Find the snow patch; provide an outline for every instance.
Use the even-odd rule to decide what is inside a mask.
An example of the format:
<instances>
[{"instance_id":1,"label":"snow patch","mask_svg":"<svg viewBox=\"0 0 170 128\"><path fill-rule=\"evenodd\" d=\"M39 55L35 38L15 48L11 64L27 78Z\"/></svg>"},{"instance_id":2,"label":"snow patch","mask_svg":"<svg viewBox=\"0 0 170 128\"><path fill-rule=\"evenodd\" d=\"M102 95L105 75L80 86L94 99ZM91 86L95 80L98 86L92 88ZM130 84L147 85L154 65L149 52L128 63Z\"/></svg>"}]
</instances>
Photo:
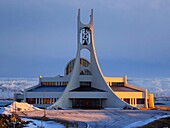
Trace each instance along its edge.
<instances>
[{"instance_id":1,"label":"snow patch","mask_svg":"<svg viewBox=\"0 0 170 128\"><path fill-rule=\"evenodd\" d=\"M170 115L166 115L162 116L156 116L152 118L150 118L146 120L142 121L143 120L139 121L138 121L128 125L129 126L123 127L126 128L134 128L138 127L143 126L152 122L156 120L158 120L162 118L170 117Z\"/></svg>"},{"instance_id":2,"label":"snow patch","mask_svg":"<svg viewBox=\"0 0 170 128\"><path fill-rule=\"evenodd\" d=\"M33 122L31 124L30 122L27 126L27 127L24 128L37 128L37 126L41 126L41 125L45 127L46 128L64 128L64 126L60 124L53 121L44 121L32 119L26 118L22 118L22 120L29 121Z\"/></svg>"},{"instance_id":3,"label":"snow patch","mask_svg":"<svg viewBox=\"0 0 170 128\"><path fill-rule=\"evenodd\" d=\"M21 103L14 101L11 105L7 105L9 106L3 108L0 110L0 114L8 114L6 115L10 114L16 110L17 111L29 111L38 110L42 110L34 106L27 103Z\"/></svg>"}]
</instances>

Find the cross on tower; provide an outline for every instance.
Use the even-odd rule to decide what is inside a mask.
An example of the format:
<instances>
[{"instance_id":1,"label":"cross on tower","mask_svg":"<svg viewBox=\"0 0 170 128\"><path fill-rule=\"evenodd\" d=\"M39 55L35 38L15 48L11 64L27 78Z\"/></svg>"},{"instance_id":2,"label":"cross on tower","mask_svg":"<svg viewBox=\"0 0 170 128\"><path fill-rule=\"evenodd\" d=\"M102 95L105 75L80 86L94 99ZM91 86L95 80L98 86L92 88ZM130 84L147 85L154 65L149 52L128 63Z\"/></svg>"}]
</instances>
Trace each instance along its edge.
<instances>
[{"instance_id":1,"label":"cross on tower","mask_svg":"<svg viewBox=\"0 0 170 128\"><path fill-rule=\"evenodd\" d=\"M82 29L82 44L85 45L89 44L89 31L87 27L86 27Z\"/></svg>"}]
</instances>

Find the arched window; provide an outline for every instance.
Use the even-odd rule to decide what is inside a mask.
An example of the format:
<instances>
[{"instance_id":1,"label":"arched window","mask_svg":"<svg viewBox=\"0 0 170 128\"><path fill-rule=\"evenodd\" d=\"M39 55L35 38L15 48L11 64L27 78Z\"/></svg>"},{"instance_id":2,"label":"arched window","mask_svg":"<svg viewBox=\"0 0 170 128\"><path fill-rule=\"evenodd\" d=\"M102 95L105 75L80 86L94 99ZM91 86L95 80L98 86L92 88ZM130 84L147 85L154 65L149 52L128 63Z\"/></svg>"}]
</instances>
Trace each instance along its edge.
<instances>
[{"instance_id":1,"label":"arched window","mask_svg":"<svg viewBox=\"0 0 170 128\"><path fill-rule=\"evenodd\" d=\"M90 64L88 61L82 58L80 60L80 65L85 66L83 67L88 67Z\"/></svg>"},{"instance_id":2,"label":"arched window","mask_svg":"<svg viewBox=\"0 0 170 128\"><path fill-rule=\"evenodd\" d=\"M67 65L65 69L65 75L67 75L71 73L74 67L75 59L72 59ZM81 58L80 61L80 65L82 65L84 67L88 67L90 64L90 62L83 58Z\"/></svg>"},{"instance_id":3,"label":"arched window","mask_svg":"<svg viewBox=\"0 0 170 128\"><path fill-rule=\"evenodd\" d=\"M68 64L66 67L66 71L65 74L67 75L71 73L74 67L74 65L75 59L72 59Z\"/></svg>"}]
</instances>

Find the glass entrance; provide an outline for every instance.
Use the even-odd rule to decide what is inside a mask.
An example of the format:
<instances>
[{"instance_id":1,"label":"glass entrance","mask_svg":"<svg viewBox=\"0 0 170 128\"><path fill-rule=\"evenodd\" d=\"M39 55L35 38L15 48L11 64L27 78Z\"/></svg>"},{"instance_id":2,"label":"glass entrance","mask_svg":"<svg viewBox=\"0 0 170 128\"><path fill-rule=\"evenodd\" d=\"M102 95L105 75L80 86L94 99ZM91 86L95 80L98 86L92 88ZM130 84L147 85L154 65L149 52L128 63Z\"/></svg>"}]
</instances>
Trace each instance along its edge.
<instances>
[{"instance_id":1,"label":"glass entrance","mask_svg":"<svg viewBox=\"0 0 170 128\"><path fill-rule=\"evenodd\" d=\"M102 108L102 100L100 99L72 99L72 107L75 108L90 109L97 109Z\"/></svg>"}]
</instances>

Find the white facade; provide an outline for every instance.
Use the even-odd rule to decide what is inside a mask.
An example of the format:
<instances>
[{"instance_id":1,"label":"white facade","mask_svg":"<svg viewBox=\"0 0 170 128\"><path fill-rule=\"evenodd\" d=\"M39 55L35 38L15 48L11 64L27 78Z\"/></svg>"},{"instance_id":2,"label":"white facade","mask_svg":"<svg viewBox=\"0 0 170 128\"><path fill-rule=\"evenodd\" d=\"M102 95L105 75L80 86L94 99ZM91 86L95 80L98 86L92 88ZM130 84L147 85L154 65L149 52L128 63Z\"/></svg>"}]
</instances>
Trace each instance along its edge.
<instances>
[{"instance_id":1,"label":"white facade","mask_svg":"<svg viewBox=\"0 0 170 128\"><path fill-rule=\"evenodd\" d=\"M112 77L106 77L103 75L98 62L94 44L93 25L93 10L91 10L90 20L89 24L83 24L80 20L80 10L78 10L77 23L77 51L75 59L71 60L67 65L65 69L65 76L49 77L40 77L40 81L39 84L31 88L25 89L24 94L24 100L29 103L31 103L39 107L49 107L49 109L60 107L63 108L89 108L87 109L94 108L128 108L132 109L138 107L148 107L148 105L154 107L154 105L149 103L153 100L153 96L149 96L147 90L140 89L134 86L130 86L127 82L127 77L120 78ZM84 48L89 52L89 60L82 57L81 53Z\"/></svg>"}]
</instances>

